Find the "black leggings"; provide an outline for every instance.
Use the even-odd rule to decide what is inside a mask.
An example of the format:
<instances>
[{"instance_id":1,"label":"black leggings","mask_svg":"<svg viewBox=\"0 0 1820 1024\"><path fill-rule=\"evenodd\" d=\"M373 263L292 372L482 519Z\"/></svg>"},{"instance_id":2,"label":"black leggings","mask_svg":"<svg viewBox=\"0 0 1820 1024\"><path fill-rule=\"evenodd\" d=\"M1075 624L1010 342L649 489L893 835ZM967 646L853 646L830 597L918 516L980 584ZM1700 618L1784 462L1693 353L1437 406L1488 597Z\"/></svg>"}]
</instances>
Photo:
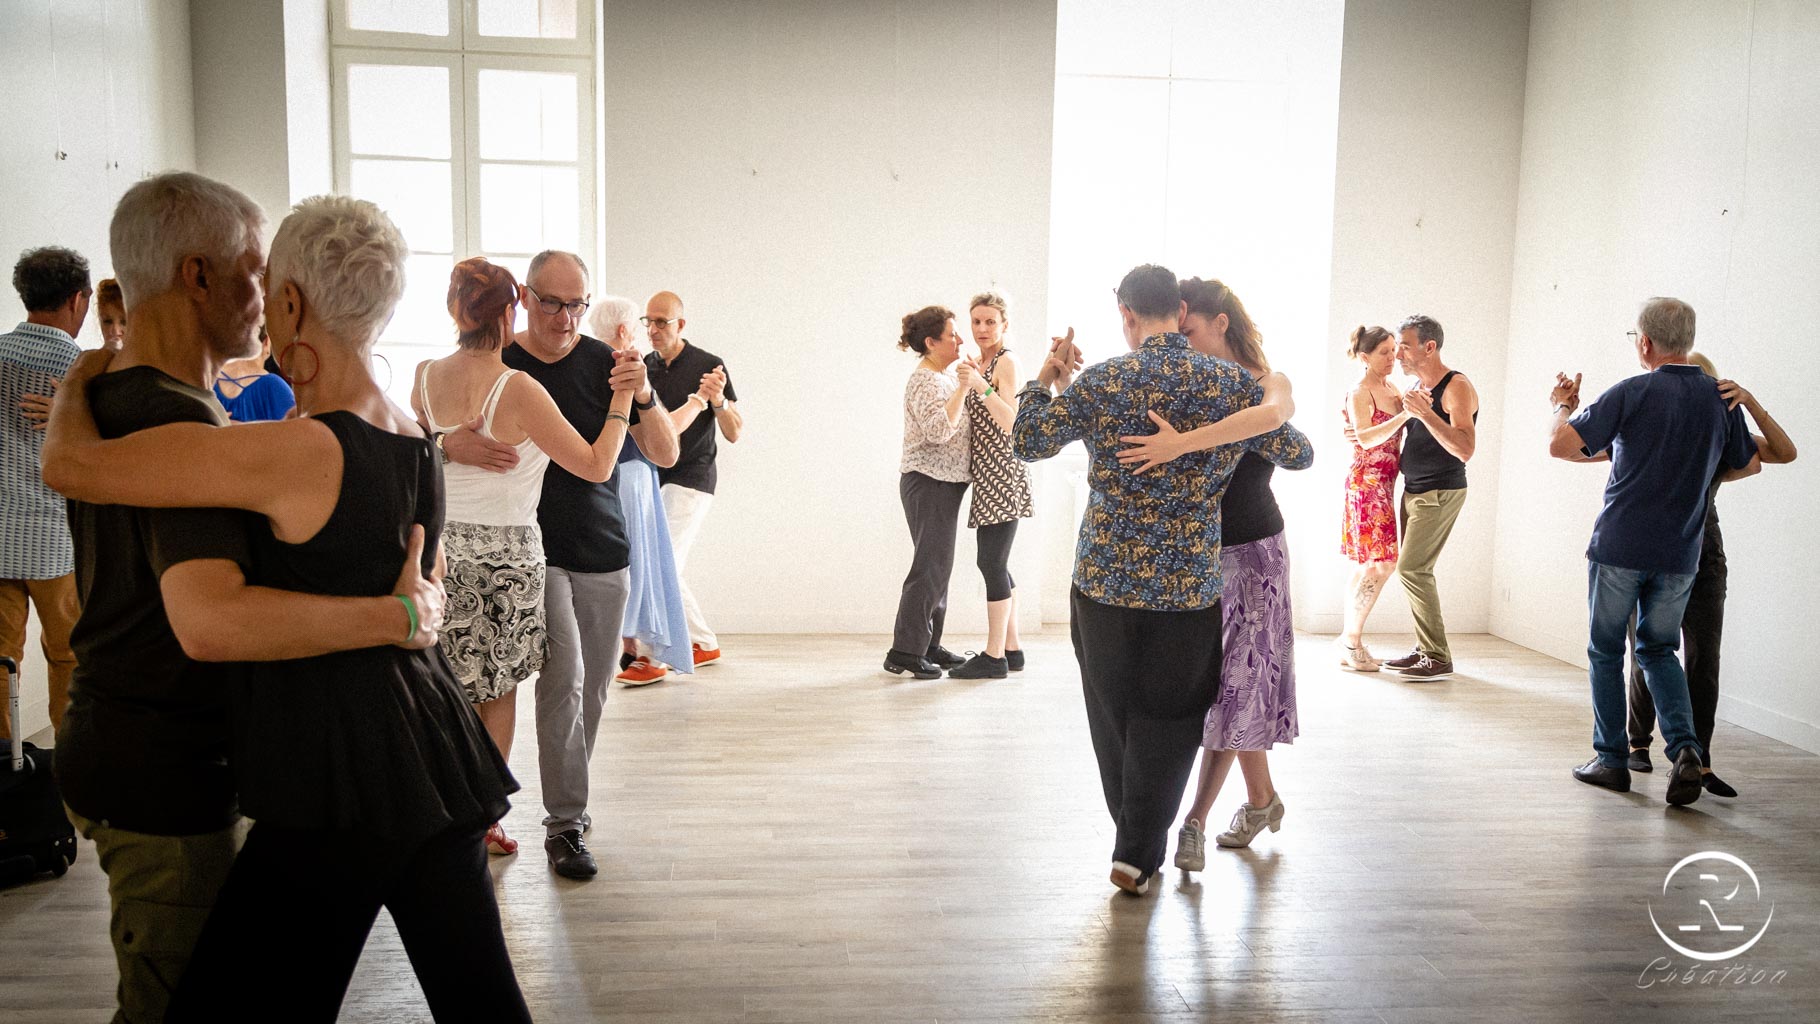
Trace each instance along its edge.
<instances>
[{"instance_id":1,"label":"black leggings","mask_svg":"<svg viewBox=\"0 0 1820 1024\"><path fill-rule=\"evenodd\" d=\"M1008 522L977 527L977 563L986 585L988 602L996 602L1010 599L1016 584L1008 568L1010 553L1019 523L1015 519Z\"/></svg>"},{"instance_id":2,"label":"black leggings","mask_svg":"<svg viewBox=\"0 0 1820 1024\"><path fill-rule=\"evenodd\" d=\"M369 834L289 830L256 822L226 880L169 1009L168 1022L227 1019L334 1022L379 908L389 909L433 1017L438 1021L481 1020L494 1024L531 1021L507 951L480 830L454 829L429 839L397 861L375 857L386 838Z\"/></svg>"}]
</instances>

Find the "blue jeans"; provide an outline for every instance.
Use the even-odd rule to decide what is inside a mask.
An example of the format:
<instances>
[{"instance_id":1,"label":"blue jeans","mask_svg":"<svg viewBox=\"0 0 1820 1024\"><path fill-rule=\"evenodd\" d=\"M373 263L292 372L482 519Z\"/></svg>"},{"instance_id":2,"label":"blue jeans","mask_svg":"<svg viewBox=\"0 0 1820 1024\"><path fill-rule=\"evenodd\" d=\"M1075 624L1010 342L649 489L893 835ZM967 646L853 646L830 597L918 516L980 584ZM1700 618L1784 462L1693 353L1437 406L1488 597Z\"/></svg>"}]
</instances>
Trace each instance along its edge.
<instances>
[{"instance_id":1,"label":"blue jeans","mask_svg":"<svg viewBox=\"0 0 1820 1024\"><path fill-rule=\"evenodd\" d=\"M1665 751L1672 760L1685 746L1703 754L1694 734L1688 684L1676 652L1680 643L1681 621L1695 575L1629 570L1589 561L1590 676L1595 722L1593 746L1602 764L1624 767L1629 754L1624 670L1627 622L1634 611L1637 617L1635 658L1654 703Z\"/></svg>"}]
</instances>

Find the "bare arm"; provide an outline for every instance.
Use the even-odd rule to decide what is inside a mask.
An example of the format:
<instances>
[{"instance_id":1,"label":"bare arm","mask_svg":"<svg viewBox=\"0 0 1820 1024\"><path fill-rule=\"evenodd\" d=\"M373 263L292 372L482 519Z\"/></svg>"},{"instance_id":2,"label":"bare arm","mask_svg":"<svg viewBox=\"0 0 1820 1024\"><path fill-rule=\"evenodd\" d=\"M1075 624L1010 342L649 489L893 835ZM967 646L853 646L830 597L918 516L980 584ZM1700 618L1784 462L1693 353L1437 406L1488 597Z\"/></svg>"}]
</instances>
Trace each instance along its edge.
<instances>
[{"instance_id":1,"label":"bare arm","mask_svg":"<svg viewBox=\"0 0 1820 1024\"><path fill-rule=\"evenodd\" d=\"M506 395L513 403L513 417L533 442L560 467L581 479L599 483L611 478L626 434L632 399L637 389L622 389L619 385L621 373L631 364L623 362L612 371L615 384L607 418L599 435L591 442L581 436L567 420L542 385L527 375L520 374L508 381ZM638 372L643 373L643 364L638 363Z\"/></svg>"},{"instance_id":2,"label":"bare arm","mask_svg":"<svg viewBox=\"0 0 1820 1024\"><path fill-rule=\"evenodd\" d=\"M1797 458L1798 452L1793 441L1780 425L1761 405L1750 392L1732 380L1722 380L1717 383L1721 396L1731 409L1743 405L1753 421L1763 433L1753 436L1757 443L1761 461L1766 464L1790 464Z\"/></svg>"},{"instance_id":3,"label":"bare arm","mask_svg":"<svg viewBox=\"0 0 1820 1024\"><path fill-rule=\"evenodd\" d=\"M657 466L665 468L672 467L680 456L680 435L675 425L672 413L664 408L660 399L652 392L648 399L655 403L650 409L641 411L638 422L630 426L630 433L644 456Z\"/></svg>"},{"instance_id":4,"label":"bare arm","mask_svg":"<svg viewBox=\"0 0 1820 1024\"><path fill-rule=\"evenodd\" d=\"M1349 399L1354 439L1360 447L1368 449L1377 447L1395 436L1413 415L1407 405L1382 424L1372 423L1375 403L1371 394L1366 388L1361 387L1354 390ZM1401 396L1397 397L1401 404Z\"/></svg>"},{"instance_id":5,"label":"bare arm","mask_svg":"<svg viewBox=\"0 0 1820 1024\"><path fill-rule=\"evenodd\" d=\"M1221 445L1237 443L1275 430L1288 421L1294 410L1292 387L1287 377L1280 373L1271 373L1262 378L1263 398L1260 403L1185 433L1178 433L1168 421L1153 411L1148 416L1159 429L1156 434L1123 436L1120 441L1133 446L1118 451L1119 462L1140 473L1191 452L1208 450Z\"/></svg>"},{"instance_id":6,"label":"bare arm","mask_svg":"<svg viewBox=\"0 0 1820 1024\"><path fill-rule=\"evenodd\" d=\"M1009 434L1014 426L1017 412L1017 398L1016 393L1019 383L1018 367L1015 358L1008 352L999 358L990 383L991 392L982 396L982 402L990 415L1001 431Z\"/></svg>"},{"instance_id":7,"label":"bare arm","mask_svg":"<svg viewBox=\"0 0 1820 1024\"><path fill-rule=\"evenodd\" d=\"M230 559L197 559L173 565L160 576L160 589L171 626L185 653L197 661L277 661L387 645L423 650L435 644L443 607L440 549L436 571L427 579L420 572L425 533L420 525L413 527L404 567L392 593L410 598L417 613L415 629L404 603L392 596L338 597L291 592L248 584L239 566Z\"/></svg>"},{"instance_id":8,"label":"bare arm","mask_svg":"<svg viewBox=\"0 0 1820 1024\"><path fill-rule=\"evenodd\" d=\"M1412 401L1409 395L1405 395L1405 409L1421 420L1442 447L1463 462L1469 461L1474 452L1476 443L1476 425L1473 418L1478 409L1478 397L1469 379L1459 375L1443 397L1443 406L1451 422L1444 421L1434 412L1430 401Z\"/></svg>"}]
</instances>

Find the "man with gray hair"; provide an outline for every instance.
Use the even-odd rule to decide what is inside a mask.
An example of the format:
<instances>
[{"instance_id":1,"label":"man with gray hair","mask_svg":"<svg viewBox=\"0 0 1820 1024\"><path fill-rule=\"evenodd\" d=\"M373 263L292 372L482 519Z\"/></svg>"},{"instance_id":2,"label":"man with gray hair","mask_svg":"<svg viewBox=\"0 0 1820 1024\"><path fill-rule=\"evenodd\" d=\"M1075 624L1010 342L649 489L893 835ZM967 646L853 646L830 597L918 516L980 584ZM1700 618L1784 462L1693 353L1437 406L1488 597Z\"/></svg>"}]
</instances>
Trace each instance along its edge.
<instances>
[{"instance_id":1,"label":"man with gray hair","mask_svg":"<svg viewBox=\"0 0 1820 1024\"><path fill-rule=\"evenodd\" d=\"M13 282L27 311L27 318L11 333L0 334L0 518L0 656L23 660L29 604L38 610L40 642L48 667L48 704L52 727L61 725L76 660L68 642L78 611L73 554L64 501L41 480L42 433L19 407L26 395L49 395L81 352L74 340L87 316L92 290L87 259L67 248L45 247L24 252L14 269ZM23 726L10 720L10 709L0 712L0 739Z\"/></svg>"},{"instance_id":2,"label":"man with gray hair","mask_svg":"<svg viewBox=\"0 0 1820 1024\"><path fill-rule=\"evenodd\" d=\"M117 1022L160 1021L239 847L243 830L230 763L229 699L245 675L236 664L199 662L188 653L208 647L214 624L249 615L250 600L272 649L297 657L368 647L407 633L407 611L362 598L329 598L249 586L251 513L217 509L165 509L71 501L68 510L81 612L70 638L77 662L57 750L57 774L71 822L91 841L108 880L112 938L119 970ZM172 422L227 426L228 417L210 387L223 362L255 354L264 305L263 211L240 191L200 175L181 172L153 176L126 190L109 226L111 255L124 296L129 327L123 348L84 391L101 436L111 439Z\"/></svg>"},{"instance_id":3,"label":"man with gray hair","mask_svg":"<svg viewBox=\"0 0 1820 1024\"><path fill-rule=\"evenodd\" d=\"M583 837L589 829L589 767L606 695L621 652L622 623L630 590L630 553L617 473L600 483L583 480L552 463L545 473L538 514L545 549L548 656L535 685L536 725L546 833L545 852L553 872L583 880L597 874L597 864ZM605 424L612 393L610 378L616 365L637 359L636 353L621 353L580 331L591 298L586 264L574 253L546 250L533 257L519 291L527 324L502 355L506 365L541 383L565 418L584 437L595 437ZM668 466L678 457L677 434L648 384L635 395L628 434L654 463ZM497 443L467 428L437 437L450 461L502 470L516 463L515 451L508 460Z\"/></svg>"},{"instance_id":4,"label":"man with gray hair","mask_svg":"<svg viewBox=\"0 0 1820 1024\"><path fill-rule=\"evenodd\" d=\"M1572 771L1579 781L1621 792L1630 790L1624 668L1627 621L1636 615L1637 659L1654 702L1667 755L1675 760L1665 797L1671 806L1693 803L1702 790L1700 745L1695 735L1687 679L1676 657L1683 614L1699 562L1708 487L1721 467L1740 475L1756 471L1757 449L1739 409L1728 410L1709 378L1687 359L1694 345L1694 309L1678 299L1657 297L1645 303L1630 337L1644 373L1619 382L1578 413L1580 376L1559 375L1551 395L1554 416L1549 455L1571 462L1612 460L1612 467L1587 553L1589 565L1590 675L1594 716L1594 757Z\"/></svg>"}]
</instances>

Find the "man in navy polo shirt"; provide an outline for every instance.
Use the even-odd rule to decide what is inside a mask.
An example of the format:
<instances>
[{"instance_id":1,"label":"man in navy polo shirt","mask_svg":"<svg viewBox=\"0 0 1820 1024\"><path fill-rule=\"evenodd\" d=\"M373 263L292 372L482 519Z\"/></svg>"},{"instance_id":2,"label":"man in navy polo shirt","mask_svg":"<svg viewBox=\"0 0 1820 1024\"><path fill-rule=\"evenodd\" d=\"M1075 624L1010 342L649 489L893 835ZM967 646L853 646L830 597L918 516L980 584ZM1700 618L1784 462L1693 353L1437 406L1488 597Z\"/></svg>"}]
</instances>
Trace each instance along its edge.
<instances>
[{"instance_id":1,"label":"man in navy polo shirt","mask_svg":"<svg viewBox=\"0 0 1820 1024\"><path fill-rule=\"evenodd\" d=\"M1675 761L1665 798L1672 805L1692 804L1701 792L1701 751L1694 732L1686 676L1675 656L1683 613L1698 565L1708 487L1720 468L1743 475L1755 470L1756 448L1739 410L1727 410L1711 380L1687 359L1694 343L1695 315L1692 307L1674 298L1653 298L1644 304L1631 338L1645 373L1620 382L1579 413L1579 377L1559 376L1551 397L1554 413L1550 455L1572 462L1599 461L1610 455L1611 470L1589 548L1590 674L1594 714L1594 758L1572 772L1580 781L1626 793L1630 787L1624 672L1627 619L1637 614L1637 659L1656 707L1666 753Z\"/></svg>"}]
</instances>

